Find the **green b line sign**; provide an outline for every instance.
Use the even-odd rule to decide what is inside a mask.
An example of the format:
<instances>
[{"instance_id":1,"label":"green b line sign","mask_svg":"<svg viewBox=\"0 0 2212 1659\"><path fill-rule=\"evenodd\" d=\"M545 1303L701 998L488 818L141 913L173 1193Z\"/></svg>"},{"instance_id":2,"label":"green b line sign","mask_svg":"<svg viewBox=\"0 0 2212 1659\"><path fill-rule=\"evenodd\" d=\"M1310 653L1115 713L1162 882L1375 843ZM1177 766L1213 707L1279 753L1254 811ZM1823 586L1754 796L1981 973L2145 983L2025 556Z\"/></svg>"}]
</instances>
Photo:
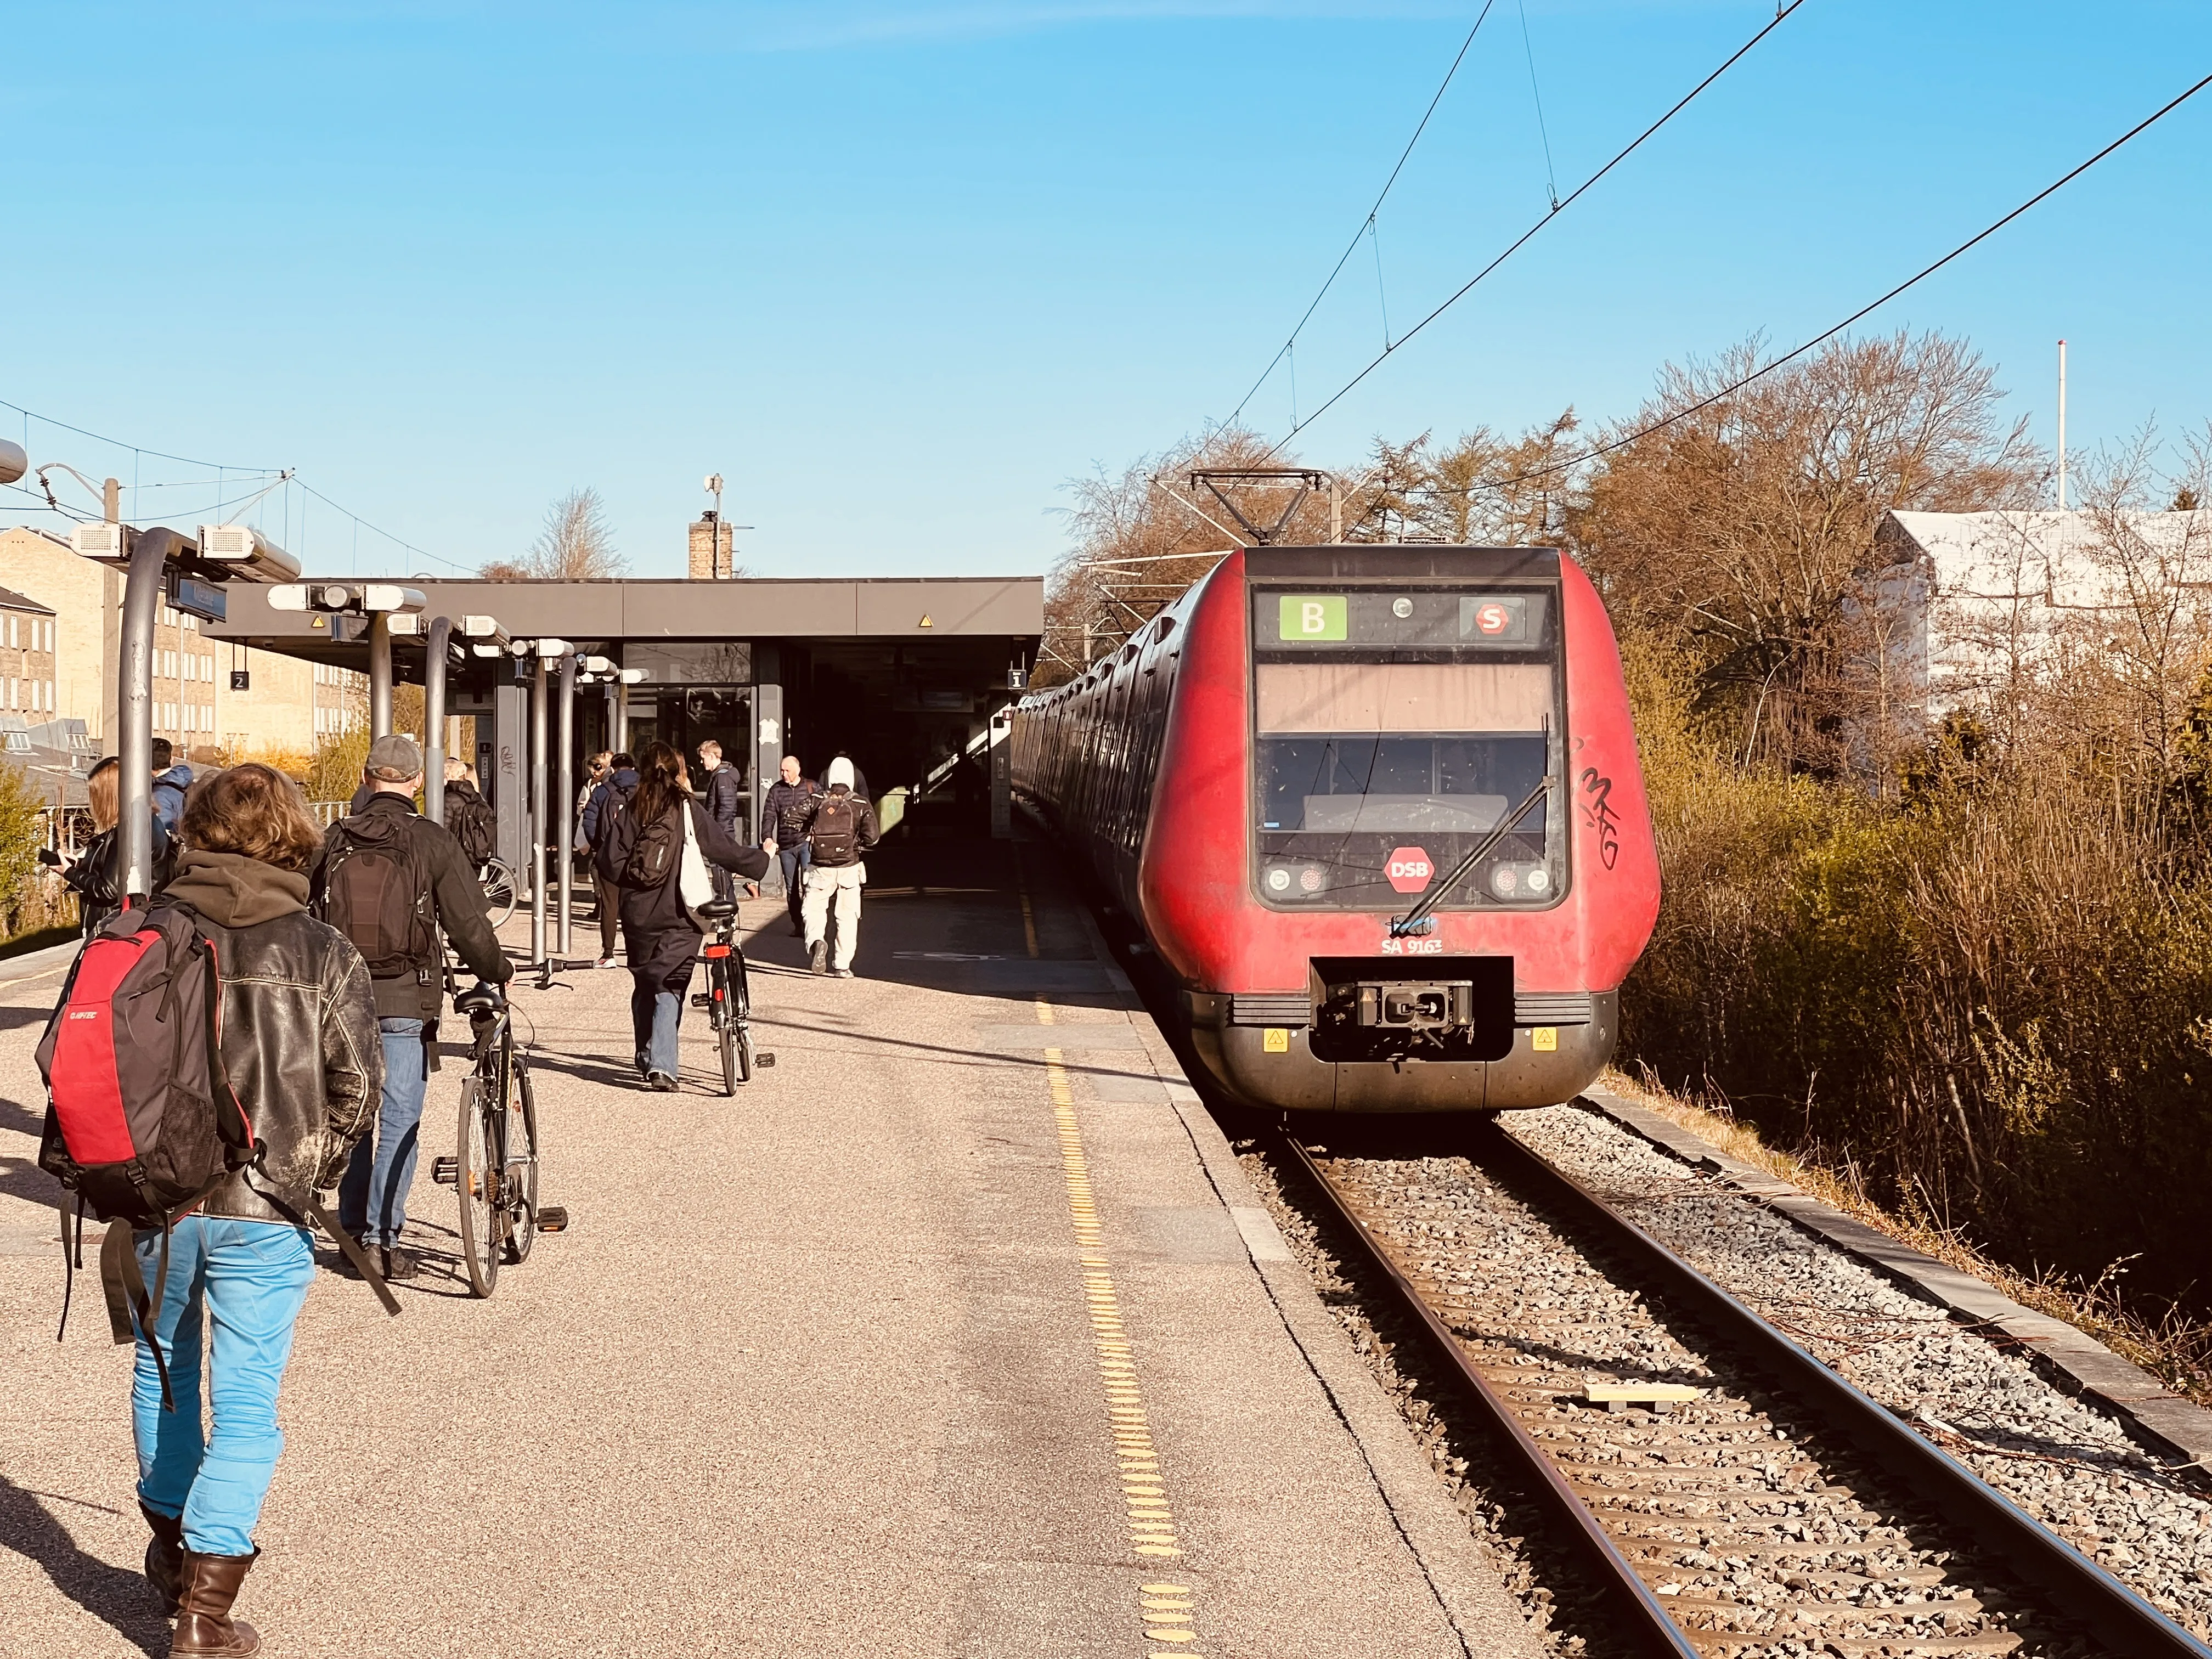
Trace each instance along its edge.
<instances>
[{"instance_id":1,"label":"green b line sign","mask_svg":"<svg viewBox=\"0 0 2212 1659\"><path fill-rule=\"evenodd\" d=\"M1347 601L1343 595L1284 595L1279 596L1279 637L1285 641L1340 641L1347 640Z\"/></svg>"}]
</instances>

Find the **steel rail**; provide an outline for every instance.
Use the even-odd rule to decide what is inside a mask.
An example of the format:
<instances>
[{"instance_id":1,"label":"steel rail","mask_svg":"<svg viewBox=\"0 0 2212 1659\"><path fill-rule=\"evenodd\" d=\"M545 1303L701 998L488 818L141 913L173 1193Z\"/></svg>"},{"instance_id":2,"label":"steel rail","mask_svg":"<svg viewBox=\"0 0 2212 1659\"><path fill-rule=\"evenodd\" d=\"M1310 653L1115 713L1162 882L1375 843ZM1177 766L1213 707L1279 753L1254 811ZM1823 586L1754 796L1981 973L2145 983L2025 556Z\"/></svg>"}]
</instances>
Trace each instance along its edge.
<instances>
[{"instance_id":1,"label":"steel rail","mask_svg":"<svg viewBox=\"0 0 2212 1659\"><path fill-rule=\"evenodd\" d=\"M1563 1528L1604 1589L1622 1623L1608 1634L1626 1638L1638 1652L1664 1659L1703 1659L1699 1650L1666 1609L1504 1399L1493 1390L1447 1324L1408 1279L1343 1193L1294 1135L1284 1132L1279 1139L1366 1250L1370 1262L1389 1281L1406 1309L1423 1328L1440 1357L1451 1366L1503 1440L1509 1443L1547 1510Z\"/></svg>"},{"instance_id":2,"label":"steel rail","mask_svg":"<svg viewBox=\"0 0 2212 1659\"><path fill-rule=\"evenodd\" d=\"M1576 1181L1491 1123L1476 1128L1477 1156L1486 1168L1507 1173L1623 1255L1666 1297L1782 1389L1810 1407L1821 1426L1844 1437L1986 1544L2033 1596L2081 1622L2096 1639L2130 1656L2212 1659L2212 1648L2193 1638L2138 1595L1640 1227Z\"/></svg>"}]
</instances>

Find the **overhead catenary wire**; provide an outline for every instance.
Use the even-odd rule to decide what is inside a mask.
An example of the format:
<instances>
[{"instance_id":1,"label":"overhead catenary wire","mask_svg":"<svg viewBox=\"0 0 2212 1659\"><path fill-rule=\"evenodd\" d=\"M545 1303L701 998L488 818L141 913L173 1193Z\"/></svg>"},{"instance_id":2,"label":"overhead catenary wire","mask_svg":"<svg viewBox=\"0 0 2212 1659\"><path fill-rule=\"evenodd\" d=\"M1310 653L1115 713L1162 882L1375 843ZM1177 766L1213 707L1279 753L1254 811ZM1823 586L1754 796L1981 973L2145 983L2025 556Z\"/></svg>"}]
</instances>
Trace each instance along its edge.
<instances>
[{"instance_id":1,"label":"overhead catenary wire","mask_svg":"<svg viewBox=\"0 0 2212 1659\"><path fill-rule=\"evenodd\" d=\"M1953 262L2025 214L2188 101L2212 83L2209 74L2049 185L1936 260L1833 325L1726 386L1663 417L1570 458L1485 483L1484 487L1498 489L1571 470L1672 426L1719 403L1831 339Z\"/></svg>"},{"instance_id":2,"label":"overhead catenary wire","mask_svg":"<svg viewBox=\"0 0 2212 1659\"><path fill-rule=\"evenodd\" d=\"M1268 450L1267 458L1274 456L1299 434L1364 381L1374 370L1444 313L1672 120L1799 9L1806 0L1788 0L1768 21L1651 124L1557 203L1452 294L1381 352Z\"/></svg>"},{"instance_id":3,"label":"overhead catenary wire","mask_svg":"<svg viewBox=\"0 0 2212 1659\"><path fill-rule=\"evenodd\" d=\"M1224 423L1232 426L1277 367L1293 351L1296 339L1330 289L1364 236L1369 234L1383 204L1461 66L1496 0L1486 0L1415 129L1367 213L1327 277L1276 354Z\"/></svg>"},{"instance_id":4,"label":"overhead catenary wire","mask_svg":"<svg viewBox=\"0 0 2212 1659\"><path fill-rule=\"evenodd\" d=\"M34 421L131 453L134 458L133 476L128 486L132 493L132 520L138 519L138 495L142 490L179 488L213 482L218 484L216 500L207 511L218 514L250 507L280 486L296 484L305 493L404 551L434 561L456 572L468 573L469 567L415 544L362 518L303 482L295 469L240 467L147 448L55 418L1 398L0 405L23 416L27 449L28 422ZM138 462L145 457L216 471L217 478L145 483L141 481ZM245 484L264 478L273 480L267 487L228 501L222 498L222 486L230 481ZM88 522L93 515L81 514L46 501L38 509ZM289 543L292 534L288 487L285 536ZM306 525L304 501L301 508L300 536L304 542ZM9 486L38 500L36 493Z\"/></svg>"}]
</instances>

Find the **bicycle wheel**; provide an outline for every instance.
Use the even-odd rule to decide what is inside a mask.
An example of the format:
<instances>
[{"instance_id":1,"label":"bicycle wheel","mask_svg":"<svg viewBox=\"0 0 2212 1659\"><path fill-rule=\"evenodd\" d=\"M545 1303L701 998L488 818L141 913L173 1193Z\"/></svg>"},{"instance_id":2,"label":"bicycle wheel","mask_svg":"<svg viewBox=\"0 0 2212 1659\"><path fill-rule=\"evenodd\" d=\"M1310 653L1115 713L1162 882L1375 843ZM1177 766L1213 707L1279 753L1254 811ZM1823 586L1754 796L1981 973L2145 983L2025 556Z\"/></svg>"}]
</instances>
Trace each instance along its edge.
<instances>
[{"instance_id":1,"label":"bicycle wheel","mask_svg":"<svg viewBox=\"0 0 2212 1659\"><path fill-rule=\"evenodd\" d=\"M495 929L505 924L514 915L519 902L520 884L514 871L497 859L486 861L481 873L480 883L488 907L491 924Z\"/></svg>"},{"instance_id":2,"label":"bicycle wheel","mask_svg":"<svg viewBox=\"0 0 2212 1659\"><path fill-rule=\"evenodd\" d=\"M513 1062L515 1087L507 1128L506 1188L509 1227L505 1243L506 1261L518 1265L527 1260L537 1230L538 1169L534 1096L526 1061L519 1058Z\"/></svg>"},{"instance_id":3,"label":"bicycle wheel","mask_svg":"<svg viewBox=\"0 0 2212 1659\"><path fill-rule=\"evenodd\" d=\"M488 1085L483 1075L471 1076L462 1091L457 1148L456 1175L460 1211L459 1233L462 1255L473 1295L488 1298L495 1286L499 1261L496 1194L501 1182L498 1109L487 1103Z\"/></svg>"},{"instance_id":4,"label":"bicycle wheel","mask_svg":"<svg viewBox=\"0 0 2212 1659\"><path fill-rule=\"evenodd\" d=\"M712 995L712 1007L726 1095L734 1097L740 1081L737 1046L738 1022L729 1006L726 985L718 972Z\"/></svg>"},{"instance_id":5,"label":"bicycle wheel","mask_svg":"<svg viewBox=\"0 0 2212 1659\"><path fill-rule=\"evenodd\" d=\"M735 1039L726 1048L726 1078L734 1060L735 1085L750 1082L754 1070L754 1049L749 1023L750 1003L749 981L744 959L740 954L731 957L726 969L727 980L726 1020ZM734 1084L729 1090L734 1095Z\"/></svg>"}]
</instances>

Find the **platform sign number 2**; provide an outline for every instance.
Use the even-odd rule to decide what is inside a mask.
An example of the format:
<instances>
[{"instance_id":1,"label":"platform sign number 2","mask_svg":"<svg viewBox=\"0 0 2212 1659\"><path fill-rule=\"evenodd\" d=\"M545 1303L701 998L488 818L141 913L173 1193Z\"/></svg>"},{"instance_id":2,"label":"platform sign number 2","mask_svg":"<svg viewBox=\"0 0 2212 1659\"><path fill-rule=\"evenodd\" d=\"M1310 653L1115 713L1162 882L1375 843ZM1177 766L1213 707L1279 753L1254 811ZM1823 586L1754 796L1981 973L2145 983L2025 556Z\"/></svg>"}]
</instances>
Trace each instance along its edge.
<instances>
[{"instance_id":1,"label":"platform sign number 2","mask_svg":"<svg viewBox=\"0 0 2212 1659\"><path fill-rule=\"evenodd\" d=\"M1279 595L1279 637L1285 641L1342 641L1347 639L1347 601L1344 595L1307 595L1286 594Z\"/></svg>"}]
</instances>

